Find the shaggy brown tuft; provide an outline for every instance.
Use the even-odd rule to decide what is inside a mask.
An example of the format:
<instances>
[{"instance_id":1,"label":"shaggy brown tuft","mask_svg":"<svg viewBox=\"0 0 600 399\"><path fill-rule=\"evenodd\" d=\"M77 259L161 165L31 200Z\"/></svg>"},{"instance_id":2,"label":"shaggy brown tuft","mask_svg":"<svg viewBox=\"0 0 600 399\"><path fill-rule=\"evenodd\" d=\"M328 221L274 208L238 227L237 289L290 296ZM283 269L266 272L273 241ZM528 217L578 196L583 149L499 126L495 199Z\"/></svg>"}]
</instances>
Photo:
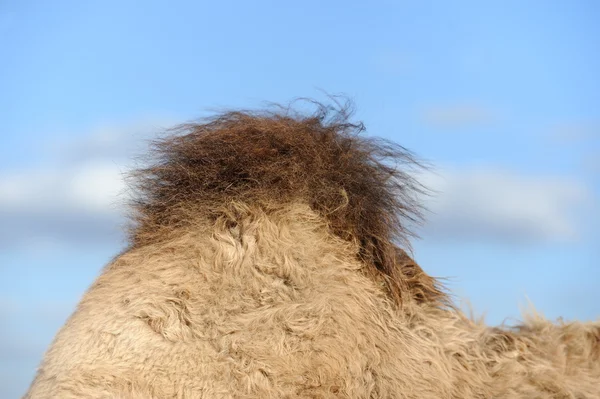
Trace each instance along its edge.
<instances>
[{"instance_id":1,"label":"shaggy brown tuft","mask_svg":"<svg viewBox=\"0 0 600 399\"><path fill-rule=\"evenodd\" d=\"M417 197L426 191L409 173L422 167L407 149L386 140L361 136L365 126L350 121L351 105L327 106L311 102L317 106L316 113L304 114L290 108L276 107L275 111L250 112L246 111L227 112L206 120L177 127L172 134L153 143L154 153L151 165L134 173L134 184L140 194L134 205L136 226L132 231L132 246L146 245L162 239L171 232L190 223L190 216L197 212L213 216L229 202L238 201L269 206L295 201L306 202L327 220L332 231L340 238L360 243L360 259L383 275L393 296L399 299L406 287L402 287L404 278L398 255L395 243L400 242L406 246L411 235L410 225L421 221L421 208ZM422 293L437 296L438 292L432 284L426 283Z\"/></svg>"},{"instance_id":2,"label":"shaggy brown tuft","mask_svg":"<svg viewBox=\"0 0 600 399\"><path fill-rule=\"evenodd\" d=\"M405 291L409 293L409 297L418 304L430 303L436 305L452 306L451 301L448 294L439 282L434 277L430 276L404 251L398 247L396 261L402 277L401 286Z\"/></svg>"}]
</instances>

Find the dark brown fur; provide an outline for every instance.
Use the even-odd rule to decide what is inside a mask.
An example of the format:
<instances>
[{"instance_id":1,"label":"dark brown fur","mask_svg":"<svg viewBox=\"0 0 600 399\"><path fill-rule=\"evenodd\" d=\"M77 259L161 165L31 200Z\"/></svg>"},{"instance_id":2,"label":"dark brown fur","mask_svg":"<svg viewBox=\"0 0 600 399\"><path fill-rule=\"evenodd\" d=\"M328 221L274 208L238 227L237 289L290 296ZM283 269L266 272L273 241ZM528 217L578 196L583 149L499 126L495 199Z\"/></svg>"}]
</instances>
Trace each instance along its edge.
<instances>
[{"instance_id":1,"label":"dark brown fur","mask_svg":"<svg viewBox=\"0 0 600 399\"><path fill-rule=\"evenodd\" d=\"M175 129L175 134L155 142L153 165L139 171L133 176L141 196L134 206L136 226L132 231L132 246L142 246L161 240L191 221L190 214L209 214L231 201L268 205L296 201L306 202L327 220L332 231L343 239L357 242L360 247L359 258L385 279L392 296L399 300L409 283L421 299L439 299L441 294L431 279L402 251L397 251L396 243L408 244L408 238L411 234L410 225L421 220L421 209L417 197L425 189L411 177L410 170L422 167L406 149L389 141L361 136L363 125L349 121L349 106L335 108L317 104L317 112L307 115L279 107L273 112L227 112L207 120L183 125Z\"/></svg>"}]
</instances>

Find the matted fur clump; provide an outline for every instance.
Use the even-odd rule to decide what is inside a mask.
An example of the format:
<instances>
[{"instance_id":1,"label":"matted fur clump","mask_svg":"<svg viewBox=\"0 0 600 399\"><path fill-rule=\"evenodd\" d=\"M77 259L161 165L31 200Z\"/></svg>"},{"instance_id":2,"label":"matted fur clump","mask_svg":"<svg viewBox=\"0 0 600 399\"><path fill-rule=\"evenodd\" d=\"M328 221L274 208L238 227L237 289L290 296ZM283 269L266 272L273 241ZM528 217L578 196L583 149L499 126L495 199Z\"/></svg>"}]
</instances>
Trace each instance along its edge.
<instances>
[{"instance_id":1,"label":"matted fur clump","mask_svg":"<svg viewBox=\"0 0 600 399\"><path fill-rule=\"evenodd\" d=\"M416 164L408 151L388 142L358 137L363 125L350 123L346 113L320 107L316 114L304 115L287 110L275 112L231 112L197 124L188 124L156 143L153 164L134 174L140 196L134 205L135 224L131 232L131 245L102 271L51 344L25 397L29 399L61 398L134 399L336 399L465 399L598 398L600 393L600 323L553 322L531 315L521 326L492 328L467 318L421 267L399 245L409 237L409 224L420 219L417 198L421 188L408 173Z\"/></svg>"},{"instance_id":2,"label":"matted fur clump","mask_svg":"<svg viewBox=\"0 0 600 399\"><path fill-rule=\"evenodd\" d=\"M400 270L395 242L409 246L410 226L421 221L421 207L418 196L425 193L425 189L412 177L411 172L422 167L408 150L390 141L362 136L364 125L350 122L350 105L335 107L317 104L317 111L311 114L303 114L282 106L272 111L253 112L247 111L226 112L198 123L189 123L173 129L168 137L154 142L152 165L133 174L134 182L140 195L135 205L137 223L132 235L133 246L141 246L168 237L170 233L194 222L190 215L201 213L217 217L223 210L223 205L233 201L271 206L295 202L306 203L327 220L333 233L345 240L358 242L360 249L359 258L382 274L391 293L399 300L402 292ZM429 293L441 297L432 284Z\"/></svg>"}]
</instances>

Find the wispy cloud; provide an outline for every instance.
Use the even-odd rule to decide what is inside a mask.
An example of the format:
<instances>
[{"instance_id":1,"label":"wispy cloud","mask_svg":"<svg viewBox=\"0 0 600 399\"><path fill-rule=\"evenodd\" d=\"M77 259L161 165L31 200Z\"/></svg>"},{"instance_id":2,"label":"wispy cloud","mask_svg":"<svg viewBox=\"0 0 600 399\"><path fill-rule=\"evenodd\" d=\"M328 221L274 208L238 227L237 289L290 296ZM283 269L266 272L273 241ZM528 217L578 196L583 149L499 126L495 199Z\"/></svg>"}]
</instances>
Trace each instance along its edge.
<instances>
[{"instance_id":1,"label":"wispy cloud","mask_svg":"<svg viewBox=\"0 0 600 399\"><path fill-rule=\"evenodd\" d=\"M594 175L600 175L600 160L597 154L587 154L583 156L582 161L582 167L583 167L585 171Z\"/></svg>"},{"instance_id":2,"label":"wispy cloud","mask_svg":"<svg viewBox=\"0 0 600 399\"><path fill-rule=\"evenodd\" d=\"M581 182L562 177L526 175L495 168L450 169L436 174L431 173L423 176L424 182L437 193L428 201L431 212L430 220L425 229L427 233L439 238L458 240L489 240L504 243L562 242L576 240L581 232L582 227L580 223L583 212L593 206L590 190Z\"/></svg>"},{"instance_id":3,"label":"wispy cloud","mask_svg":"<svg viewBox=\"0 0 600 399\"><path fill-rule=\"evenodd\" d=\"M123 177L132 166L131 159L135 154L143 154L147 139L157 131L157 125L147 123L119 129L101 129L79 141L58 143L53 149L55 162L32 169L0 174L0 245L5 246L62 243L67 245L109 243L121 242L128 193ZM580 229L578 222L578 211L591 203L589 190L582 182L549 176L527 176L490 167L480 168L447 170L439 174L432 173L421 176L424 183L436 191L438 195L429 200L430 216L425 232L440 237L459 239L482 239L509 242L567 241L575 239Z\"/></svg>"},{"instance_id":4,"label":"wispy cloud","mask_svg":"<svg viewBox=\"0 0 600 399\"><path fill-rule=\"evenodd\" d=\"M102 242L112 242L120 237L119 225L123 214L122 201L118 194L125 191L120 169L110 164L95 164L93 165L82 165L70 170L59 169L49 170L42 173L35 171L24 172L17 175L0 176L0 246L7 247L57 243L61 242L98 244Z\"/></svg>"},{"instance_id":5,"label":"wispy cloud","mask_svg":"<svg viewBox=\"0 0 600 399\"><path fill-rule=\"evenodd\" d=\"M6 247L48 244L114 243L121 240L128 193L124 180L126 174L132 167L134 157L143 153L148 140L165 124L140 123L118 128L107 128L95 130L81 139L73 141L55 139L50 149L50 162L27 169L0 173L0 246Z\"/></svg>"},{"instance_id":6,"label":"wispy cloud","mask_svg":"<svg viewBox=\"0 0 600 399\"><path fill-rule=\"evenodd\" d=\"M472 126L477 126L492 123L496 120L497 116L490 110L480 105L459 104L457 105L441 106L425 108L421 112L421 118L424 123L438 127L449 128L462 128Z\"/></svg>"},{"instance_id":7,"label":"wispy cloud","mask_svg":"<svg viewBox=\"0 0 600 399\"><path fill-rule=\"evenodd\" d=\"M600 122L582 122L578 123L563 124L555 126L550 129L549 137L555 141L562 144L566 142L577 143L596 141L600 140Z\"/></svg>"},{"instance_id":8,"label":"wispy cloud","mask_svg":"<svg viewBox=\"0 0 600 399\"><path fill-rule=\"evenodd\" d=\"M145 153L148 141L154 138L160 133L179 123L172 118L148 118L132 122L115 125L100 126L91 130L83 138L74 140L72 135L53 137L51 142L47 143L56 158L64 163L79 163L94 160L109 160L121 163L131 163L132 156Z\"/></svg>"}]
</instances>

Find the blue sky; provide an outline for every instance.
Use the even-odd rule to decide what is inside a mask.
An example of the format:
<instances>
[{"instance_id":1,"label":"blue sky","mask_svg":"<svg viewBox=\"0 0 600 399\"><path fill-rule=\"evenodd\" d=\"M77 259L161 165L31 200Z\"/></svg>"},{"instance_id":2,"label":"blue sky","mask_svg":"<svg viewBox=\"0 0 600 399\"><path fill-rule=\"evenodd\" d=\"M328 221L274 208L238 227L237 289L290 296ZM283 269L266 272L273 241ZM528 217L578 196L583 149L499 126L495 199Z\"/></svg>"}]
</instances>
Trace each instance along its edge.
<instances>
[{"instance_id":1,"label":"blue sky","mask_svg":"<svg viewBox=\"0 0 600 399\"><path fill-rule=\"evenodd\" d=\"M130 169L132 156L143 153L145 140L164 127L195 118L222 107L260 107L264 101L283 102L303 96L325 99L321 91L346 94L358 104L356 118L365 121L369 134L387 137L413 150L436 167L421 178L439 193L430 203L431 215L414 246L416 259L433 275L446 277L458 301L467 297L478 314L486 312L488 323L498 324L506 317L517 317L527 298L549 317L595 319L600 313L598 246L594 238L600 236L600 25L600 7L596 1L461 1L283 2L105 1L101 2L8 0L0 2L0 116L2 121L0 155L0 313L4 327L0 333L0 397L16 397L24 392L48 343L100 269L123 245L119 227L123 222L121 173Z\"/></svg>"}]
</instances>

